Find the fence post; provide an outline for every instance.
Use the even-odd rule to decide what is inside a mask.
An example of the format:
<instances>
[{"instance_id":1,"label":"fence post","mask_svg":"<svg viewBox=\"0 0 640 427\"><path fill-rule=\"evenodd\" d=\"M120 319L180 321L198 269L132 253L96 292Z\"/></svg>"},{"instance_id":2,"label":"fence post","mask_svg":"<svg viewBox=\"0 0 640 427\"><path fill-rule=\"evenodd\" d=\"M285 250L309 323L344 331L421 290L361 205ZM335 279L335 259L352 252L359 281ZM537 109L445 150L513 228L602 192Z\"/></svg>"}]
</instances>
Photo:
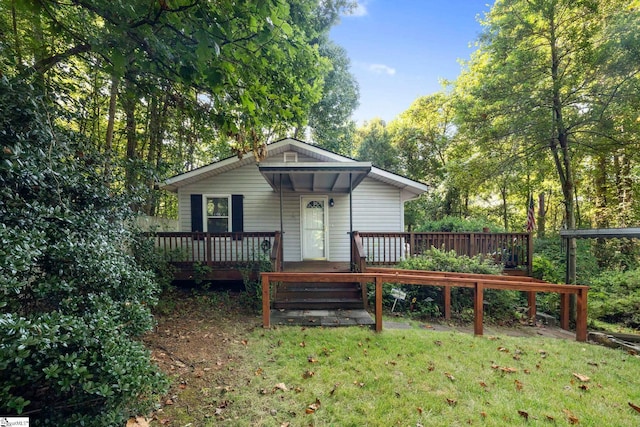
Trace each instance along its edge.
<instances>
[{"instance_id":1,"label":"fence post","mask_svg":"<svg viewBox=\"0 0 640 427\"><path fill-rule=\"evenodd\" d=\"M530 320L533 319L534 323L537 313L536 292L534 291L528 291L527 293L528 305L528 315Z\"/></svg>"},{"instance_id":2,"label":"fence post","mask_svg":"<svg viewBox=\"0 0 640 427\"><path fill-rule=\"evenodd\" d=\"M448 320L451 318L451 287L448 285L444 285L443 287L444 307L444 311L445 319Z\"/></svg>"},{"instance_id":3,"label":"fence post","mask_svg":"<svg viewBox=\"0 0 640 427\"><path fill-rule=\"evenodd\" d=\"M410 257L414 255L416 255L417 252L415 246L416 245L415 238L415 234L414 232L411 232L409 233L410 237L409 246L410 244L409 253Z\"/></svg>"},{"instance_id":4,"label":"fence post","mask_svg":"<svg viewBox=\"0 0 640 427\"><path fill-rule=\"evenodd\" d=\"M475 233L470 233L469 235L469 239L468 256L471 257L477 255L477 251L475 239Z\"/></svg>"},{"instance_id":5,"label":"fence post","mask_svg":"<svg viewBox=\"0 0 640 427\"><path fill-rule=\"evenodd\" d=\"M262 276L262 299L263 321L263 328L270 328L270 283L268 275L263 273Z\"/></svg>"},{"instance_id":6,"label":"fence post","mask_svg":"<svg viewBox=\"0 0 640 427\"><path fill-rule=\"evenodd\" d=\"M483 282L475 282L474 305L474 335L483 335Z\"/></svg>"},{"instance_id":7,"label":"fence post","mask_svg":"<svg viewBox=\"0 0 640 427\"><path fill-rule=\"evenodd\" d=\"M382 286L383 282L381 276L376 276L375 279L375 331L378 332L382 331Z\"/></svg>"},{"instance_id":8,"label":"fence post","mask_svg":"<svg viewBox=\"0 0 640 427\"><path fill-rule=\"evenodd\" d=\"M212 247L212 240L211 236L209 232L208 231L205 235L205 248L206 264L211 267L213 266Z\"/></svg>"},{"instance_id":9,"label":"fence post","mask_svg":"<svg viewBox=\"0 0 640 427\"><path fill-rule=\"evenodd\" d=\"M587 296L588 290L582 288L578 290L577 299L576 322L576 340L583 342L587 340Z\"/></svg>"}]
</instances>

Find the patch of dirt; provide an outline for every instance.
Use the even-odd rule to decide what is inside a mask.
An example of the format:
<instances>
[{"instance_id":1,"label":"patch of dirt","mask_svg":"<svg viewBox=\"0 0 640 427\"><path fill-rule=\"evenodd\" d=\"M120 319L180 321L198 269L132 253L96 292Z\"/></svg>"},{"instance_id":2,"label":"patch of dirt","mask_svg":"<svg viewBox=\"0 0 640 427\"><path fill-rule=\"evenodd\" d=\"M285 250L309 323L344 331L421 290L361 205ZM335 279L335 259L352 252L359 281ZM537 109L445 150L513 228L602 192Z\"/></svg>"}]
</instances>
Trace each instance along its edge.
<instances>
[{"instance_id":1,"label":"patch of dirt","mask_svg":"<svg viewBox=\"0 0 640 427\"><path fill-rule=\"evenodd\" d=\"M230 403L224 399L225 392L237 383L236 367L241 364L244 356L242 350L247 342L245 337L255 328L261 326L261 320L256 313L245 308L250 303L242 293L174 290L163 296L156 312L157 327L143 337L143 341L152 354L152 358L166 375L173 381L169 393L160 401L160 408L152 415L151 426L183 426L182 418L201 419L215 417Z\"/></svg>"}]
</instances>

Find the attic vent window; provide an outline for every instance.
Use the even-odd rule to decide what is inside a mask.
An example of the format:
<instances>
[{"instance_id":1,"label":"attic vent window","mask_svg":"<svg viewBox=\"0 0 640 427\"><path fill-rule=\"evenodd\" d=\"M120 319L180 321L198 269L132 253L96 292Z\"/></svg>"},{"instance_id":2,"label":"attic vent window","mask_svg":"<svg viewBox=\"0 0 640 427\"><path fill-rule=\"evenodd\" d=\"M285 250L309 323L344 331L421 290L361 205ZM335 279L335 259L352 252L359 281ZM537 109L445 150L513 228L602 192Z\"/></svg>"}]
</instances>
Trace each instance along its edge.
<instances>
[{"instance_id":1,"label":"attic vent window","mask_svg":"<svg viewBox=\"0 0 640 427\"><path fill-rule=\"evenodd\" d=\"M298 160L298 153L296 152L285 152L284 155L284 162L287 163L297 162Z\"/></svg>"}]
</instances>

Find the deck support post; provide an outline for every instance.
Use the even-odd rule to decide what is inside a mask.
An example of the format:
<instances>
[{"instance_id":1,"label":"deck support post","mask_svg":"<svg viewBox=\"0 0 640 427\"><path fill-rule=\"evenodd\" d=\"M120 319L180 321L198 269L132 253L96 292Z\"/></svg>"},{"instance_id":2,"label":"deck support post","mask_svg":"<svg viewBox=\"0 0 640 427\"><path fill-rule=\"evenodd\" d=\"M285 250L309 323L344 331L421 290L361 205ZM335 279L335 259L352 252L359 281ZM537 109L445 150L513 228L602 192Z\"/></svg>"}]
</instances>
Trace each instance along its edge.
<instances>
[{"instance_id":1,"label":"deck support post","mask_svg":"<svg viewBox=\"0 0 640 427\"><path fill-rule=\"evenodd\" d=\"M587 289L579 289L577 296L576 325L576 340L583 342L587 340Z\"/></svg>"},{"instance_id":2,"label":"deck support post","mask_svg":"<svg viewBox=\"0 0 640 427\"><path fill-rule=\"evenodd\" d=\"M536 292L532 291L528 291L527 293L528 309L528 315L529 319L535 321L537 313L536 298Z\"/></svg>"},{"instance_id":3,"label":"deck support post","mask_svg":"<svg viewBox=\"0 0 640 427\"><path fill-rule=\"evenodd\" d=\"M447 285L446 285L444 286L443 286L444 308L444 315L446 320L452 319L451 318L451 287Z\"/></svg>"},{"instance_id":4,"label":"deck support post","mask_svg":"<svg viewBox=\"0 0 640 427\"><path fill-rule=\"evenodd\" d=\"M483 335L483 282L476 282L474 288L475 286L474 299L474 334L481 336Z\"/></svg>"},{"instance_id":5,"label":"deck support post","mask_svg":"<svg viewBox=\"0 0 640 427\"><path fill-rule=\"evenodd\" d=\"M375 279L375 331L378 332L382 331L382 294L383 294L382 290L383 280L381 276L376 276Z\"/></svg>"},{"instance_id":6,"label":"deck support post","mask_svg":"<svg viewBox=\"0 0 640 427\"><path fill-rule=\"evenodd\" d=\"M263 328L270 328L270 281L268 275L262 275L262 300L263 322Z\"/></svg>"}]
</instances>

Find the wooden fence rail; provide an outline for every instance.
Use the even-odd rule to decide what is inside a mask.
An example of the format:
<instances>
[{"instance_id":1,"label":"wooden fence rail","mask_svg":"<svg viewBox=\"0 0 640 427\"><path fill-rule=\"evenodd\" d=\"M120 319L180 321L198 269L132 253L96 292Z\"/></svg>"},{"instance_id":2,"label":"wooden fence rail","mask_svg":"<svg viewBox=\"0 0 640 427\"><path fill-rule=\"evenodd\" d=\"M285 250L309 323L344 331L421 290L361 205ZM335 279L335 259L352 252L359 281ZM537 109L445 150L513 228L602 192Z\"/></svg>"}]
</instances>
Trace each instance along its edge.
<instances>
[{"instance_id":1,"label":"wooden fence rail","mask_svg":"<svg viewBox=\"0 0 640 427\"><path fill-rule=\"evenodd\" d=\"M505 276L481 275L467 275L460 273L424 272L413 271L406 275L402 269L394 272L342 273L323 274L319 273L262 273L263 327L270 328L270 320L272 284L276 287L279 282L360 282L363 286L369 283L375 283L375 331L382 331L382 290L384 284L396 283L427 286L436 286L445 288L445 305L450 304L446 299L446 295L452 286L474 289L474 334L483 335L483 289L515 290L533 293L542 292L552 292L561 294L561 322L564 328L568 330L568 317L569 295L573 294L577 296L576 329L576 340L581 341L586 341L587 333L587 299L588 287L579 285L558 285L535 280L521 280L515 277L505 279ZM445 313L451 310L445 306Z\"/></svg>"},{"instance_id":2,"label":"wooden fence rail","mask_svg":"<svg viewBox=\"0 0 640 427\"><path fill-rule=\"evenodd\" d=\"M367 261L367 265L393 265L408 257L421 254L433 247L449 251L454 251L459 255L475 256L480 255L493 258L496 262L501 263L507 268L518 269L525 269L530 276L531 274L533 251L533 241L531 233L460 233L436 232L358 232Z\"/></svg>"},{"instance_id":3,"label":"wooden fence rail","mask_svg":"<svg viewBox=\"0 0 640 427\"><path fill-rule=\"evenodd\" d=\"M185 267L198 263L212 267L227 267L273 259L281 266L282 260L282 250L279 232L212 233L194 232L159 232L150 234L155 240L156 246L163 251L172 264ZM277 252L272 251L277 247Z\"/></svg>"}]
</instances>

